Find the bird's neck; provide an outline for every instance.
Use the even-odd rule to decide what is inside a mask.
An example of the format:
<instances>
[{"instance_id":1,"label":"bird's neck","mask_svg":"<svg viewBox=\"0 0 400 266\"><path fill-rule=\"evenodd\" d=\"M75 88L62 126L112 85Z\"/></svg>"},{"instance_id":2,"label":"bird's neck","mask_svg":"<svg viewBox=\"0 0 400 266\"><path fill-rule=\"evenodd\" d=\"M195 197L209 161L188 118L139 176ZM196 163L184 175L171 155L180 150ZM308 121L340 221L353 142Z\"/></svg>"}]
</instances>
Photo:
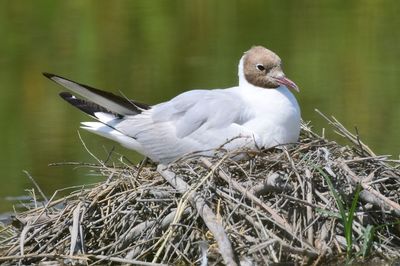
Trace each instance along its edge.
<instances>
[{"instance_id":1,"label":"bird's neck","mask_svg":"<svg viewBox=\"0 0 400 266\"><path fill-rule=\"evenodd\" d=\"M242 57L239 63L238 67L239 87L238 85L239 90L243 93L248 94L249 90L255 92L261 96L265 96L270 97L273 95L276 95L273 97L280 97L277 95L280 95L286 98L289 98L291 101L296 102L294 96L287 87L282 85L277 88L271 89L262 88L254 85L248 82L244 75L243 69L243 65L244 57Z\"/></svg>"},{"instance_id":2,"label":"bird's neck","mask_svg":"<svg viewBox=\"0 0 400 266\"><path fill-rule=\"evenodd\" d=\"M239 83L239 87L243 87L252 86L246 79L244 75L243 67L244 55L240 60L238 67L238 73Z\"/></svg>"}]
</instances>

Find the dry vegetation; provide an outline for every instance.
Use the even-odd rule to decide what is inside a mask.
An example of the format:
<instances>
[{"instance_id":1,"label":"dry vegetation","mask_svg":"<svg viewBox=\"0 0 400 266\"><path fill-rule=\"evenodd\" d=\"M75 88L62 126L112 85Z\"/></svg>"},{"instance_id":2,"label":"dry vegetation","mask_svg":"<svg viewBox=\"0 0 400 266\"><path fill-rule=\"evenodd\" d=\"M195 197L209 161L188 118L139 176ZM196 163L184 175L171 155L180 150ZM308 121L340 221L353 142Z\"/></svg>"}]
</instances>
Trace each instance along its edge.
<instances>
[{"instance_id":1,"label":"dry vegetation","mask_svg":"<svg viewBox=\"0 0 400 266\"><path fill-rule=\"evenodd\" d=\"M82 187L61 198L35 199L36 207L15 214L12 224L2 227L0 234L0 262L26 264L52 261L62 264L91 264L122 263L140 265L184 265L193 264L264 265L268 263L287 262L295 264L324 264L332 258L360 259L370 256L391 260L400 258L399 220L400 214L400 161L390 160L385 156L377 156L355 136L334 119L329 121L335 130L352 142L351 146L342 146L312 132L307 125L303 126L300 144L289 147L247 152L250 158L240 161L230 159L235 153L223 154L215 158L203 158L193 155L180 160L168 166L132 166L121 160L118 165L106 165L101 161L90 167L107 178L106 182ZM346 232L345 220L349 218L350 234ZM353 202L354 212L350 211ZM359 185L360 193L356 191Z\"/></svg>"}]
</instances>

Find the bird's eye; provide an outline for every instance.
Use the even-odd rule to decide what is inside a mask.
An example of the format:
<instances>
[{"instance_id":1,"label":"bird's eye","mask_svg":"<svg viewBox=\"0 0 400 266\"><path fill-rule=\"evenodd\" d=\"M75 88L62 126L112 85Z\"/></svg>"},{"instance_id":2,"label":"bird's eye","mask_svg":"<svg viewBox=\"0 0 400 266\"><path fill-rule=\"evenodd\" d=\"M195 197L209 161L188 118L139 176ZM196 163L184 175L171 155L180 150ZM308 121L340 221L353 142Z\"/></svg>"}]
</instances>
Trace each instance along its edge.
<instances>
[{"instance_id":1,"label":"bird's eye","mask_svg":"<svg viewBox=\"0 0 400 266\"><path fill-rule=\"evenodd\" d=\"M258 70L263 71L265 70L265 67L261 64L257 64L256 67Z\"/></svg>"}]
</instances>

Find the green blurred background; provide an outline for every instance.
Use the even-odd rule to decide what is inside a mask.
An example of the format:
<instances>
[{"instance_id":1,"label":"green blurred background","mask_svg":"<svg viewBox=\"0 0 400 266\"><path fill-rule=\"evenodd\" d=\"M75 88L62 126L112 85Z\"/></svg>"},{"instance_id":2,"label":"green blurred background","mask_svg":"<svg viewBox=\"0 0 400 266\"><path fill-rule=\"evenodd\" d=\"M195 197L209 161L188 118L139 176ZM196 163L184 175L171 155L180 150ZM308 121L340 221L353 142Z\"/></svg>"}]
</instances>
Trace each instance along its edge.
<instances>
[{"instance_id":1,"label":"green blurred background","mask_svg":"<svg viewBox=\"0 0 400 266\"><path fill-rule=\"evenodd\" d=\"M156 103L166 100L183 91L198 88L217 88L234 86L237 82L237 65L242 53L255 44L264 45L279 54L283 60L286 74L299 85L302 93L296 94L302 109L303 119L311 121L318 132L328 125L313 109L318 108L324 113L334 115L350 129L357 126L364 141L379 154L392 154L397 159L400 152L399 130L400 114L399 100L400 96L400 2L387 0L351 1L285 1L182 0L88 1L72 0L67 1L39 0L35 1L0 1L0 111L2 151L0 155L0 212L11 210L12 203L7 198L26 194L24 189L33 187L21 170L28 170L47 195L62 187L103 180L95 176L88 176L88 169L68 167L49 167L48 163L70 161L95 162L83 147L77 133L79 122L89 118L58 98L61 89L40 74L44 71L59 74L84 83L115 92L122 91L125 95L143 102ZM85 132L80 133L90 149L100 158L104 159L115 144ZM136 161L141 158L134 153L116 145L116 151Z\"/></svg>"}]
</instances>

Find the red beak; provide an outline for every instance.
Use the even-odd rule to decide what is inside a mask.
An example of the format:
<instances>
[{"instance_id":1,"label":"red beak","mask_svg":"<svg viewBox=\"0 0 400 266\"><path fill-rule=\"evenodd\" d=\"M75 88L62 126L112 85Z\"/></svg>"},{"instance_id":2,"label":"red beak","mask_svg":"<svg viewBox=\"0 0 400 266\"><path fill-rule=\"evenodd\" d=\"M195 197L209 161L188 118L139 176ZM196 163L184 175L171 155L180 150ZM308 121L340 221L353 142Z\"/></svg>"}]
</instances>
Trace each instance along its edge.
<instances>
[{"instance_id":1,"label":"red beak","mask_svg":"<svg viewBox=\"0 0 400 266\"><path fill-rule=\"evenodd\" d=\"M294 82L289 79L285 77L278 77L280 78L275 78L276 82L289 88L293 89L298 92L300 91L298 87Z\"/></svg>"}]
</instances>

